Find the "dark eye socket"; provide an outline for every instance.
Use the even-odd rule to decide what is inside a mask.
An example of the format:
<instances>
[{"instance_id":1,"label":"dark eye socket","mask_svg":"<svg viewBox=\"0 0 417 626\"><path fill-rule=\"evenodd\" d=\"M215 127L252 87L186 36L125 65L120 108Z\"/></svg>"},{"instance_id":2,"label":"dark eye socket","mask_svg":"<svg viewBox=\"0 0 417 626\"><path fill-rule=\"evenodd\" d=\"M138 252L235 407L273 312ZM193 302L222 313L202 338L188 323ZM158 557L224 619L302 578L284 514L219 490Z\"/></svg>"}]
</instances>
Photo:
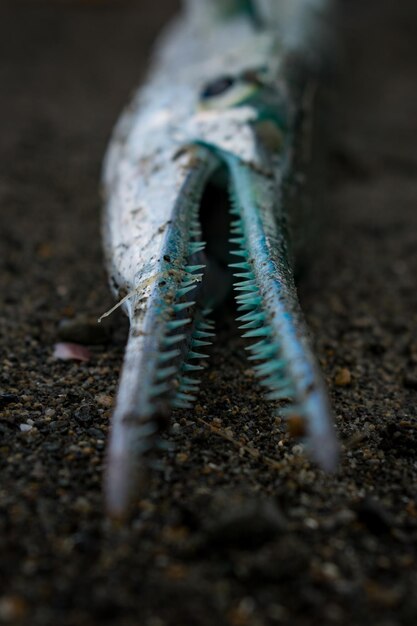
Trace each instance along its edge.
<instances>
[{"instance_id":1,"label":"dark eye socket","mask_svg":"<svg viewBox=\"0 0 417 626\"><path fill-rule=\"evenodd\" d=\"M230 76L223 76L207 84L204 88L201 93L201 99L207 99L218 96L224 93L232 87L235 83L235 79Z\"/></svg>"}]
</instances>

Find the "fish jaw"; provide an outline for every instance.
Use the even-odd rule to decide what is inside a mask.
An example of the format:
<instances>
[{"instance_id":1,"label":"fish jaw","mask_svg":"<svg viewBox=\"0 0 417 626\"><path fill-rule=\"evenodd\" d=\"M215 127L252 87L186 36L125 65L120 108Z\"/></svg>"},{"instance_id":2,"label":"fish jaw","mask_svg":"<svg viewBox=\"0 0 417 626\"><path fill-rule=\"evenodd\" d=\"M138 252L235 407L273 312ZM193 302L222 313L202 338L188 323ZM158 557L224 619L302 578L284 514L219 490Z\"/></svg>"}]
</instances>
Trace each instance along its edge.
<instances>
[{"instance_id":1,"label":"fish jaw","mask_svg":"<svg viewBox=\"0 0 417 626\"><path fill-rule=\"evenodd\" d=\"M250 359L256 363L255 372L261 383L268 391L267 398L281 402L281 414L290 421L295 418L301 418L303 434L311 457L326 471L334 471L338 461L338 446L326 388L311 348L307 329L298 300L291 260L289 231L286 222L287 218L282 195L279 190L283 187L283 169L274 168L275 177L266 176L248 166L231 155L224 155L230 170L233 221L232 225L234 252L238 257L238 263L233 264L236 278L235 287L238 310L245 312L238 320L244 336L254 342L247 348L252 354Z\"/></svg>"},{"instance_id":2,"label":"fish jaw","mask_svg":"<svg viewBox=\"0 0 417 626\"><path fill-rule=\"evenodd\" d=\"M202 342L202 337L210 336L211 324L206 318L208 313L200 284L204 273L204 259L198 215L201 197L208 179L219 164L216 157L202 147L190 147L193 155L172 212L156 262L153 266L154 275L150 277L145 273L146 278L135 287L134 282L138 275L137 269L133 268L131 283L131 297L125 302L130 324L130 328L114 411L108 448L105 482L107 509L112 516L119 517L128 511L135 494L143 457L153 448L160 432L166 427L171 409L175 406L188 406L187 398L195 384L189 374L201 368L194 360L198 357L205 357L196 349ZM125 279L128 262L123 261L122 268L111 267L112 276L123 271Z\"/></svg>"},{"instance_id":3,"label":"fish jaw","mask_svg":"<svg viewBox=\"0 0 417 626\"><path fill-rule=\"evenodd\" d=\"M279 193L283 185L283 169L273 168L267 162L263 172L251 167L233 155L211 147L195 146L197 156L174 209L159 260L157 279L143 305L141 293L136 293L129 302L130 331L111 430L106 477L107 508L113 517L123 516L129 509L146 465L143 458L154 448L160 433L169 423L170 412L173 407L190 408L199 384L189 375L202 367L188 358L204 357L195 346L204 345L213 328L206 319L208 301L203 287L209 276L201 265L193 264L198 260L210 266L210 260L203 256L198 212L205 185L218 167L226 167L231 193L230 211L232 216L230 245L239 262L231 265L236 276L235 289L242 335L252 340L250 360L256 362L254 371L267 391L267 399L280 401L280 412L290 422L299 417L303 426L302 435L312 458L326 471L333 471L337 465L338 451L327 393L309 343L308 334L298 301L291 263L290 244L285 208ZM198 241L190 241L190 233L194 233ZM195 300L189 302L188 290Z\"/></svg>"}]
</instances>

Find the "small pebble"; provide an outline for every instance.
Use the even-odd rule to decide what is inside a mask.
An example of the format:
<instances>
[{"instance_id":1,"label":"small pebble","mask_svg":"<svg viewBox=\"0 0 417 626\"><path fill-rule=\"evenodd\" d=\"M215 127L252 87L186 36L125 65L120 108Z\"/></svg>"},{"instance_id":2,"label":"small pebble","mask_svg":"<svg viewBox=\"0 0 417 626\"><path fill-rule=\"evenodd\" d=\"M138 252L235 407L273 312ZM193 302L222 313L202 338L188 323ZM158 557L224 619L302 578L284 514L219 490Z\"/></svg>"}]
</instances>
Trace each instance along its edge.
<instances>
[{"instance_id":1,"label":"small pebble","mask_svg":"<svg viewBox=\"0 0 417 626\"><path fill-rule=\"evenodd\" d=\"M293 438L300 438L304 436L306 432L306 427L305 420L300 416L295 415L291 416L287 419L287 426L289 434Z\"/></svg>"},{"instance_id":2,"label":"small pebble","mask_svg":"<svg viewBox=\"0 0 417 626\"><path fill-rule=\"evenodd\" d=\"M337 580L340 576L340 572L337 566L333 563L329 562L326 562L322 564L322 573L325 578L330 581L332 581Z\"/></svg>"},{"instance_id":3,"label":"small pebble","mask_svg":"<svg viewBox=\"0 0 417 626\"><path fill-rule=\"evenodd\" d=\"M84 426L89 426L94 420L97 416L97 409L94 403L83 403L75 410L73 415L77 423Z\"/></svg>"},{"instance_id":4,"label":"small pebble","mask_svg":"<svg viewBox=\"0 0 417 626\"><path fill-rule=\"evenodd\" d=\"M80 345L71 343L57 343L54 347L53 358L60 360L73 360L82 361L86 362L90 360L91 356L91 352L86 348Z\"/></svg>"},{"instance_id":5,"label":"small pebble","mask_svg":"<svg viewBox=\"0 0 417 626\"><path fill-rule=\"evenodd\" d=\"M348 386L352 383L352 378L350 370L346 368L341 368L337 373L334 380L335 380L335 384L338 386Z\"/></svg>"},{"instance_id":6,"label":"small pebble","mask_svg":"<svg viewBox=\"0 0 417 626\"><path fill-rule=\"evenodd\" d=\"M99 394L95 396L95 399L98 405L105 408L110 408L112 407L114 402L112 396L104 394Z\"/></svg>"},{"instance_id":7,"label":"small pebble","mask_svg":"<svg viewBox=\"0 0 417 626\"><path fill-rule=\"evenodd\" d=\"M22 597L15 595L7 595L0 597L0 622L14 622L22 619L26 616L27 610L26 602Z\"/></svg>"},{"instance_id":8,"label":"small pebble","mask_svg":"<svg viewBox=\"0 0 417 626\"><path fill-rule=\"evenodd\" d=\"M314 519L310 517L307 517L304 521L304 525L311 530L317 530L319 527L319 523Z\"/></svg>"},{"instance_id":9,"label":"small pebble","mask_svg":"<svg viewBox=\"0 0 417 626\"><path fill-rule=\"evenodd\" d=\"M22 425L21 423L19 427L22 432L28 432L33 429L33 425L27 423L23 423Z\"/></svg>"}]
</instances>

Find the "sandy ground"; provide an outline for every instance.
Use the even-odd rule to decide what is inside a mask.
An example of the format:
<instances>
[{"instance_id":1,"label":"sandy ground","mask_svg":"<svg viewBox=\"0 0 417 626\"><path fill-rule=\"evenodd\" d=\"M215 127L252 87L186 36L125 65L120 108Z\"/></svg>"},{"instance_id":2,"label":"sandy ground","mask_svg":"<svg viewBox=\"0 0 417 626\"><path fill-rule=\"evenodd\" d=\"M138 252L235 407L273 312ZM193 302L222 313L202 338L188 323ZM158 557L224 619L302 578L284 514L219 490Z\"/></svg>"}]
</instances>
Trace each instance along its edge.
<instances>
[{"instance_id":1,"label":"sandy ground","mask_svg":"<svg viewBox=\"0 0 417 626\"><path fill-rule=\"evenodd\" d=\"M236 626L337 624L393 626L416 623L417 471L417 212L415 206L417 187L417 50L417 11L415 2L346 2L340 37L345 43L345 58L340 79L326 98L330 137L317 211L329 210L316 258L300 284L300 294L333 401L344 456L337 476L325 476L306 461L261 395L227 310L218 319L219 336L195 411L175 414L173 431L129 524L117 529L104 518L101 489L104 447L127 326L120 315L102 332L76 322L93 354L89 363L58 362L52 359L53 344L62 336L62 319L95 318L112 305L100 250L98 180L101 160L113 122L144 71L155 32L175 9L175 2L146 1L101 7L90 3L2 3L0 26L1 287L0 460L0 623L40 625Z\"/></svg>"}]
</instances>

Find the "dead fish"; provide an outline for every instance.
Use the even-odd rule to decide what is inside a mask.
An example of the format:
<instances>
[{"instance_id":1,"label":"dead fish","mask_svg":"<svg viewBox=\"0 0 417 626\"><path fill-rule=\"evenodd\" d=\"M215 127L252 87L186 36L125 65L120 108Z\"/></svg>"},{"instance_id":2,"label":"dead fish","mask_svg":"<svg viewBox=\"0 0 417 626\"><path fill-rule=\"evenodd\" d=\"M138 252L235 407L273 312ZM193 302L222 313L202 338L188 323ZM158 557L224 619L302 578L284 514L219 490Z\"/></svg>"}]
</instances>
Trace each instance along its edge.
<instances>
[{"instance_id":1,"label":"dead fish","mask_svg":"<svg viewBox=\"0 0 417 626\"><path fill-rule=\"evenodd\" d=\"M295 287L285 187L294 172L297 118L309 82L307 69L317 62L315 40L328 4L323 0L220 1L188 0L181 15L169 26L159 43L147 80L138 90L116 126L106 155L103 177L105 204L103 225L105 253L112 287L130 320L130 329L109 440L105 489L109 514L124 515L137 491L137 480L147 452L154 448L161 430L167 426L172 408L190 409L198 394L199 374L207 357L205 350L215 335L210 314L234 288L240 329L249 341L249 357L269 399L283 401L282 414L299 424L311 456L323 469L334 470L339 454L326 390L310 346Z\"/></svg>"}]
</instances>

